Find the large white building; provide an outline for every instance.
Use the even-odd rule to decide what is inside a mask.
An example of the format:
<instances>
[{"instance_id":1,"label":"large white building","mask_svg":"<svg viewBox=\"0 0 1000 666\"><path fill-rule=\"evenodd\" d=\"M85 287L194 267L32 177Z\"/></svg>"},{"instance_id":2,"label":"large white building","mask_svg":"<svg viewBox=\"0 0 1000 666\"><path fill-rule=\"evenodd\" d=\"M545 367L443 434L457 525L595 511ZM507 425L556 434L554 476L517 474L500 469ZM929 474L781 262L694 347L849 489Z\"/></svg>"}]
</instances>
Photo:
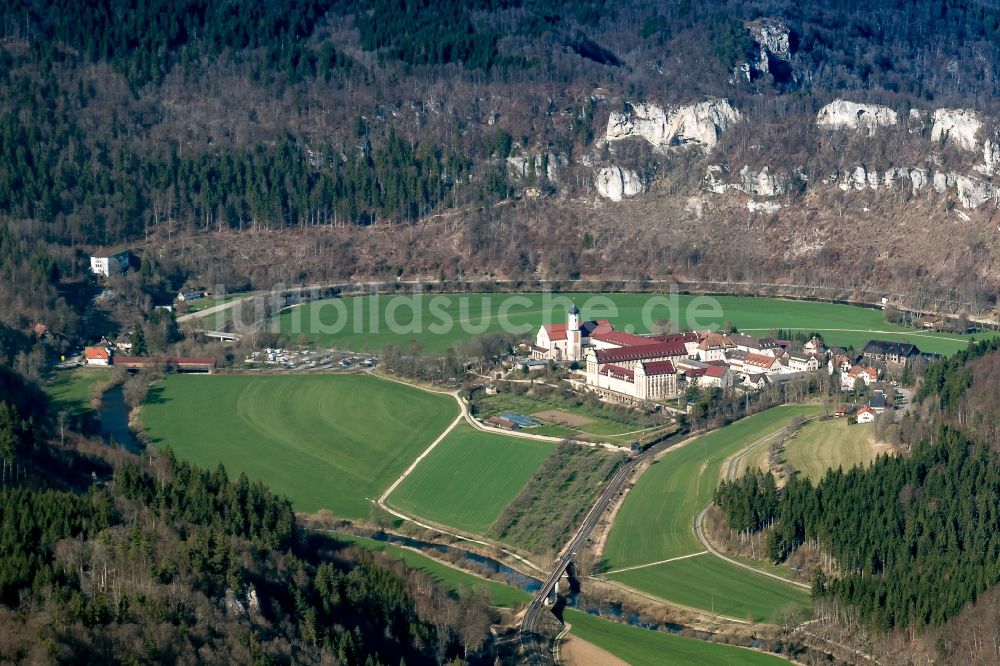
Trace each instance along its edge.
<instances>
[{"instance_id":1,"label":"large white building","mask_svg":"<svg viewBox=\"0 0 1000 666\"><path fill-rule=\"evenodd\" d=\"M127 270L129 263L129 256L127 251L117 253L103 252L90 257L90 267L92 274L108 277L112 275L119 275L123 273Z\"/></svg>"},{"instance_id":2,"label":"large white building","mask_svg":"<svg viewBox=\"0 0 1000 666\"><path fill-rule=\"evenodd\" d=\"M574 304L568 311L567 322L563 324L552 324L541 326L536 336L536 342L532 350L534 358L544 358L556 360L579 361L584 358L584 348L591 345L593 336L598 333L609 333L614 331L614 327L606 320L581 322L579 309Z\"/></svg>"},{"instance_id":3,"label":"large white building","mask_svg":"<svg viewBox=\"0 0 1000 666\"><path fill-rule=\"evenodd\" d=\"M684 382L695 382L701 387L728 389L735 386L757 390L771 382L773 377L817 370L820 364L817 354L787 354L781 342L768 338L756 338L739 334L728 335L717 332L640 335L619 331L607 320L581 322L579 309L574 305L568 310L566 323L545 325L539 329L532 350L534 357L574 362L586 361L586 387L608 400L622 402L657 401L677 397L684 389Z\"/></svg>"}]
</instances>

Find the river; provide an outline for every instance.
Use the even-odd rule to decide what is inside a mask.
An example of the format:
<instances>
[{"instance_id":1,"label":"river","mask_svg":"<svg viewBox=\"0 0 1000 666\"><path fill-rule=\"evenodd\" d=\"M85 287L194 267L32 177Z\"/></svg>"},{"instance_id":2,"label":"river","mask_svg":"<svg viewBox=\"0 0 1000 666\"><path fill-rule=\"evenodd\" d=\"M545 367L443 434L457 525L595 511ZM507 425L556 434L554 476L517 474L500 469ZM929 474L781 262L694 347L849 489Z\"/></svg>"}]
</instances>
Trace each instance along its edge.
<instances>
[{"instance_id":1,"label":"river","mask_svg":"<svg viewBox=\"0 0 1000 666\"><path fill-rule=\"evenodd\" d=\"M116 446L120 446L134 453L140 453L142 446L129 427L129 408L124 399L123 388L120 384L109 389L102 394L100 413L100 435L106 444Z\"/></svg>"}]
</instances>

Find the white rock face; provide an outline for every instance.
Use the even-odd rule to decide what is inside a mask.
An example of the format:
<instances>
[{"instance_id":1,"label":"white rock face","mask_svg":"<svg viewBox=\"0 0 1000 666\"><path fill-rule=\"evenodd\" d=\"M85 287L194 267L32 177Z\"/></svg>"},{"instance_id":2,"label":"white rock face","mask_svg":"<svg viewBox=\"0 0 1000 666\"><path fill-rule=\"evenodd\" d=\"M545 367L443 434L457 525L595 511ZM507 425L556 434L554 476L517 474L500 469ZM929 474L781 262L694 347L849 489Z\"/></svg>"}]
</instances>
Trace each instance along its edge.
<instances>
[{"instance_id":1,"label":"white rock face","mask_svg":"<svg viewBox=\"0 0 1000 666\"><path fill-rule=\"evenodd\" d=\"M844 191L870 189L876 190L881 188L888 189L895 187L898 180L906 179L910 181L911 193L915 195L928 183L928 177L925 169L917 167L895 167L887 169L884 173L874 170L870 171L863 166L858 166L844 174L838 187ZM837 180L837 175L833 176L832 180Z\"/></svg>"},{"instance_id":2,"label":"white rock face","mask_svg":"<svg viewBox=\"0 0 1000 666\"><path fill-rule=\"evenodd\" d=\"M862 104L839 99L823 107L817 115L817 125L822 128L833 129L864 129L871 135L880 127L897 125L897 113L892 109L886 106L871 104Z\"/></svg>"},{"instance_id":3,"label":"white rock face","mask_svg":"<svg viewBox=\"0 0 1000 666\"><path fill-rule=\"evenodd\" d=\"M537 179L544 177L554 184L558 184L560 174L569 164L568 157L563 153L536 153L525 156L512 156L507 158L508 170L512 177L523 180L532 175Z\"/></svg>"},{"instance_id":4,"label":"white rock face","mask_svg":"<svg viewBox=\"0 0 1000 666\"><path fill-rule=\"evenodd\" d=\"M633 171L614 165L599 169L595 174L594 182L600 196L619 203L625 197L635 196L643 192L644 186L639 176Z\"/></svg>"},{"instance_id":5,"label":"white rock face","mask_svg":"<svg viewBox=\"0 0 1000 666\"><path fill-rule=\"evenodd\" d=\"M978 143L976 137L978 131L982 125L978 115L975 111L968 109L936 109L933 114L933 124L931 132L931 139L936 142L942 141L956 145L966 150L976 150Z\"/></svg>"},{"instance_id":6,"label":"white rock face","mask_svg":"<svg viewBox=\"0 0 1000 666\"><path fill-rule=\"evenodd\" d=\"M752 80L751 67L757 74L767 74L770 70L770 58L787 62L790 58L790 32L786 24L778 19L764 18L749 23L747 27L759 48L759 57L756 63L745 63L739 69L748 82Z\"/></svg>"},{"instance_id":7,"label":"white rock face","mask_svg":"<svg viewBox=\"0 0 1000 666\"><path fill-rule=\"evenodd\" d=\"M955 185L954 173L935 172L932 179L933 189L939 193L944 193L950 187Z\"/></svg>"},{"instance_id":8,"label":"white rock face","mask_svg":"<svg viewBox=\"0 0 1000 666\"><path fill-rule=\"evenodd\" d=\"M764 166L758 171L752 170L749 166L745 166L741 169L735 182L728 183L721 179L726 169L719 165L708 166L705 179L707 189L720 194L729 189L737 190L752 195L770 197L783 195L788 191L789 180L787 176L771 172L768 166Z\"/></svg>"},{"instance_id":9,"label":"white rock face","mask_svg":"<svg viewBox=\"0 0 1000 666\"><path fill-rule=\"evenodd\" d=\"M790 49L789 40L790 32L786 24L779 19L765 18L752 22L747 26L757 43L775 57L786 60L790 57Z\"/></svg>"},{"instance_id":10,"label":"white rock face","mask_svg":"<svg viewBox=\"0 0 1000 666\"><path fill-rule=\"evenodd\" d=\"M992 176L1000 174L1000 144L988 139L984 141L983 155L984 159L984 164L973 167L981 173L988 176Z\"/></svg>"},{"instance_id":11,"label":"white rock face","mask_svg":"<svg viewBox=\"0 0 1000 666\"><path fill-rule=\"evenodd\" d=\"M770 201L764 201L760 202L752 200L747 201L747 209L753 213L759 212L768 213L774 213L782 208L782 204Z\"/></svg>"},{"instance_id":12,"label":"white rock face","mask_svg":"<svg viewBox=\"0 0 1000 666\"><path fill-rule=\"evenodd\" d=\"M741 114L725 100L716 99L678 107L662 108L654 104L636 104L624 112L611 112L605 136L609 142L633 137L641 137L658 149L695 144L707 149L715 145L722 132L741 120Z\"/></svg>"},{"instance_id":13,"label":"white rock face","mask_svg":"<svg viewBox=\"0 0 1000 666\"><path fill-rule=\"evenodd\" d=\"M980 205L989 201L997 202L1000 197L1000 192L996 187L989 183L969 176L958 174L954 174L954 178L958 196L960 201L965 208L976 208Z\"/></svg>"}]
</instances>

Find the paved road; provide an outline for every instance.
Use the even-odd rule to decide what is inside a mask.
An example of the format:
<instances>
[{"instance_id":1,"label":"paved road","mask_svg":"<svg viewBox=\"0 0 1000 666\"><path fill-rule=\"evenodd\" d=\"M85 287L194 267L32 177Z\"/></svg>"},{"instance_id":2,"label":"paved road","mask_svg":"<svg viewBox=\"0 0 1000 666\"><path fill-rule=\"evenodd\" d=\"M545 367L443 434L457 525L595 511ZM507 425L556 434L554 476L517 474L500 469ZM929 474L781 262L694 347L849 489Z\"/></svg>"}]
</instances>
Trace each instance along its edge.
<instances>
[{"instance_id":1,"label":"paved road","mask_svg":"<svg viewBox=\"0 0 1000 666\"><path fill-rule=\"evenodd\" d=\"M680 437L675 435L651 447L629 461L619 469L591 508L577 532L566 545L550 574L536 594L523 615L520 631L520 639L526 662L534 664L545 664L548 660L539 652L536 638L538 622L545 607L544 602L549 596L577 552L585 543L610 504L620 493L631 474L639 464L654 457L666 449L677 445L683 441Z\"/></svg>"}]
</instances>

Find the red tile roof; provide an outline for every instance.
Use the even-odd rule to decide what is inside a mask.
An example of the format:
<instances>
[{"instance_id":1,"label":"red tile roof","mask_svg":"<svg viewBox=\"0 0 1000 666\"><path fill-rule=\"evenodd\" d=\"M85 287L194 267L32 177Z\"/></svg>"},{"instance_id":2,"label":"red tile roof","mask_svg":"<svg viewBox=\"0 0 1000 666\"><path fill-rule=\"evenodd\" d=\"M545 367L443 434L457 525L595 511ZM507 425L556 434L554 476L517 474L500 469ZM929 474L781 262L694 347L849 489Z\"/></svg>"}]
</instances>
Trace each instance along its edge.
<instances>
[{"instance_id":1,"label":"red tile roof","mask_svg":"<svg viewBox=\"0 0 1000 666\"><path fill-rule=\"evenodd\" d=\"M650 344L600 350L595 350L596 359L599 364L615 363L633 361L649 360L680 356L687 356L687 351L683 344L671 343L654 343Z\"/></svg>"},{"instance_id":2,"label":"red tile roof","mask_svg":"<svg viewBox=\"0 0 1000 666\"><path fill-rule=\"evenodd\" d=\"M545 325L544 328L548 334L549 340L557 340L566 339L567 335L567 323L562 323L560 324L553 324Z\"/></svg>"},{"instance_id":3,"label":"red tile roof","mask_svg":"<svg viewBox=\"0 0 1000 666\"><path fill-rule=\"evenodd\" d=\"M110 355L107 349L103 347L85 347L85 355L86 359L98 359L109 360Z\"/></svg>"},{"instance_id":4,"label":"red tile roof","mask_svg":"<svg viewBox=\"0 0 1000 666\"><path fill-rule=\"evenodd\" d=\"M592 321L581 322L580 327L581 333L581 337L590 337L597 333L612 332L614 329L612 324L607 320L590 320ZM544 327L548 334L550 340L561 340L567 338L568 323L556 323L546 325Z\"/></svg>"},{"instance_id":5,"label":"red tile roof","mask_svg":"<svg viewBox=\"0 0 1000 666\"><path fill-rule=\"evenodd\" d=\"M654 361L642 363L643 369L647 376L651 376L673 374L675 370L673 363L668 360L664 361Z\"/></svg>"},{"instance_id":6,"label":"red tile roof","mask_svg":"<svg viewBox=\"0 0 1000 666\"><path fill-rule=\"evenodd\" d=\"M853 366L849 372L849 376L856 378L863 374L866 374L874 380L878 380L878 371L874 368L869 368L861 366Z\"/></svg>"},{"instance_id":7,"label":"red tile roof","mask_svg":"<svg viewBox=\"0 0 1000 666\"><path fill-rule=\"evenodd\" d=\"M724 366L710 365L706 370L705 374L710 377L717 378L721 378L725 376L726 372L728 372L728 368Z\"/></svg>"},{"instance_id":8,"label":"red tile roof","mask_svg":"<svg viewBox=\"0 0 1000 666\"><path fill-rule=\"evenodd\" d=\"M653 341L646 337L630 333L611 330L607 331L603 330L598 330L591 337L592 339L617 345L623 347L643 345L649 344Z\"/></svg>"},{"instance_id":9,"label":"red tile roof","mask_svg":"<svg viewBox=\"0 0 1000 666\"><path fill-rule=\"evenodd\" d=\"M714 349L727 349L737 346L733 342L727 335L714 333L710 333L701 341L699 348L703 350Z\"/></svg>"},{"instance_id":10,"label":"red tile roof","mask_svg":"<svg viewBox=\"0 0 1000 666\"><path fill-rule=\"evenodd\" d=\"M650 336L650 339L658 342L671 343L682 342L699 342L701 338L699 337L698 333L692 332L682 332L680 333L671 333L667 334Z\"/></svg>"},{"instance_id":11,"label":"red tile roof","mask_svg":"<svg viewBox=\"0 0 1000 666\"><path fill-rule=\"evenodd\" d=\"M743 361L745 365L749 365L762 368L770 368L777 362L775 358L769 356L757 354L747 354Z\"/></svg>"},{"instance_id":12,"label":"red tile roof","mask_svg":"<svg viewBox=\"0 0 1000 666\"><path fill-rule=\"evenodd\" d=\"M601 369L601 373L611 377L631 382L634 382L634 372L631 370L618 365L608 364Z\"/></svg>"}]
</instances>

